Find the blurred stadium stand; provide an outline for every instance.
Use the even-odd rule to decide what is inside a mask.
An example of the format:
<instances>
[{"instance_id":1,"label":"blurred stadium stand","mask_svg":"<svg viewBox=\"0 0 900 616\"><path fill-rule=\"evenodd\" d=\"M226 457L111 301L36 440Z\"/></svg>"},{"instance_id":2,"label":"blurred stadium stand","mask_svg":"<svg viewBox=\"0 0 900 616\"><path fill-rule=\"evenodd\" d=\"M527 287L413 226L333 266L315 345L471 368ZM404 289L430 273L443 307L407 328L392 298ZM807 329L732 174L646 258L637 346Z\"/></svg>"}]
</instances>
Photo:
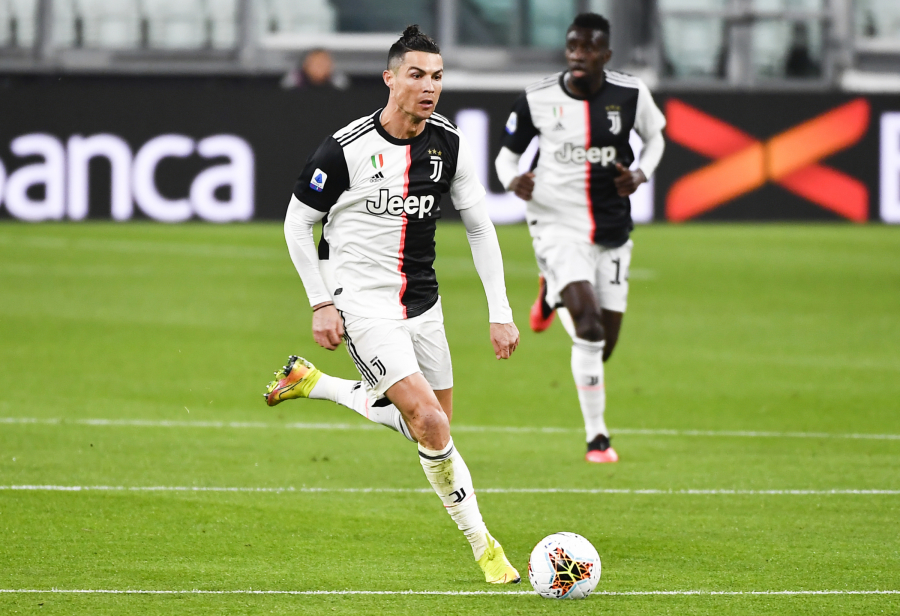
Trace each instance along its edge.
<instances>
[{"instance_id":1,"label":"blurred stadium stand","mask_svg":"<svg viewBox=\"0 0 900 616\"><path fill-rule=\"evenodd\" d=\"M518 89L538 75L561 66L563 35L575 12L593 10L607 15L613 23L614 67L641 75L653 88L713 90L739 88L880 91L900 91L900 0L421 0L413 3L406 0L0 0L0 74L40 74L279 75L290 69L308 49L323 47L333 54L338 71L353 78L376 78L383 66L386 49L407 24L416 22L439 39L448 68L448 89Z\"/></svg>"}]
</instances>

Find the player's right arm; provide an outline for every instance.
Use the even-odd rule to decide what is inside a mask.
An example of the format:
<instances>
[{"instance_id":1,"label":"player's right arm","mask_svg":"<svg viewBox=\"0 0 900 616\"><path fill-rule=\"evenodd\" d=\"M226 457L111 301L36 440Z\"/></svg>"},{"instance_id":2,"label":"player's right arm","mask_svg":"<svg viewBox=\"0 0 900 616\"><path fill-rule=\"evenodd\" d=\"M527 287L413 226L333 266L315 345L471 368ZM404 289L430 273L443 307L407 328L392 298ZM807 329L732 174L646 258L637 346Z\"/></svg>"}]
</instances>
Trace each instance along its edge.
<instances>
[{"instance_id":1,"label":"player's right arm","mask_svg":"<svg viewBox=\"0 0 900 616\"><path fill-rule=\"evenodd\" d=\"M313 336L317 344L332 351L338 347L344 334L342 321L319 269L318 258L313 236L313 225L322 220L340 196L349 187L349 174L341 146L332 137L328 137L310 158L299 177L290 202L284 225L285 236L291 258L301 278L313 311Z\"/></svg>"},{"instance_id":2,"label":"player's right arm","mask_svg":"<svg viewBox=\"0 0 900 616\"><path fill-rule=\"evenodd\" d=\"M507 121L501 149L495 161L495 166L498 177L505 189L513 192L520 198L527 201L531 199L534 187L534 174L530 172L519 175L518 170L519 160L531 141L539 133L533 123L526 94L523 93L515 102L510 115Z\"/></svg>"},{"instance_id":3,"label":"player's right arm","mask_svg":"<svg viewBox=\"0 0 900 616\"><path fill-rule=\"evenodd\" d=\"M296 196L292 196L284 224L285 236L291 258L306 290L313 313L313 322L312 327L314 340L321 346L330 350L336 349L343 335L343 326L320 272L313 234L313 226L323 218L325 214L299 201Z\"/></svg>"}]
</instances>

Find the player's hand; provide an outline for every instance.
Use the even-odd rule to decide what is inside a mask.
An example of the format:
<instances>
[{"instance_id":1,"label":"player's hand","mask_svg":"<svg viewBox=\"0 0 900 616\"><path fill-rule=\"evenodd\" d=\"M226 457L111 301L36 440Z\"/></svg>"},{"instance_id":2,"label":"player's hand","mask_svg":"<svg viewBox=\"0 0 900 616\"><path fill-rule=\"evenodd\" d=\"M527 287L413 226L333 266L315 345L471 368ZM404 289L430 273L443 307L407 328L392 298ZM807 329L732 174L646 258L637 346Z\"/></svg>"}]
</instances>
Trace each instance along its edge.
<instances>
[{"instance_id":1,"label":"player's hand","mask_svg":"<svg viewBox=\"0 0 900 616\"><path fill-rule=\"evenodd\" d=\"M517 328L514 323L501 324L495 323L490 323L490 334L495 353L496 359L508 359L516 349L519 343L519 333Z\"/></svg>"},{"instance_id":2,"label":"player's hand","mask_svg":"<svg viewBox=\"0 0 900 616\"><path fill-rule=\"evenodd\" d=\"M615 167L619 175L615 177L614 182L618 195L622 197L628 196L634 193L640 184L646 182L647 179L641 170L632 171L626 168L620 163L616 163Z\"/></svg>"},{"instance_id":3,"label":"player's hand","mask_svg":"<svg viewBox=\"0 0 900 616\"><path fill-rule=\"evenodd\" d=\"M513 192L518 197L523 200L528 201L532 199L532 195L534 188L534 173L529 172L515 177L509 185L509 190Z\"/></svg>"},{"instance_id":4,"label":"player's hand","mask_svg":"<svg viewBox=\"0 0 900 616\"><path fill-rule=\"evenodd\" d=\"M344 333L343 322L337 310L332 303L316 310L313 314L312 327L314 340L322 347L329 350L335 350L340 344ZM318 308L317 304L314 308Z\"/></svg>"}]
</instances>

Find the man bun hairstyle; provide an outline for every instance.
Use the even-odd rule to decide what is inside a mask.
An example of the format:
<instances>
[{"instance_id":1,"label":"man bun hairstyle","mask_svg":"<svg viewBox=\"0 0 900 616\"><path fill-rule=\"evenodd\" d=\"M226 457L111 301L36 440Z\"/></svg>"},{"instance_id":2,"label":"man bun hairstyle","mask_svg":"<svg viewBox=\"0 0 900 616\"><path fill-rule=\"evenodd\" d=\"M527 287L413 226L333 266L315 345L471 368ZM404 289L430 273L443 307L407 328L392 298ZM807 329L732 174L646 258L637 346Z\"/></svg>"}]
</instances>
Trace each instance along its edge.
<instances>
[{"instance_id":1,"label":"man bun hairstyle","mask_svg":"<svg viewBox=\"0 0 900 616\"><path fill-rule=\"evenodd\" d=\"M388 70L394 70L402 61L406 53L410 51L418 51L436 54L440 54L440 50L436 42L430 37L419 29L417 24L407 26L400 38L392 45L389 51L387 64Z\"/></svg>"},{"instance_id":2,"label":"man bun hairstyle","mask_svg":"<svg viewBox=\"0 0 900 616\"><path fill-rule=\"evenodd\" d=\"M608 38L610 34L610 22L604 17L596 13L588 12L577 14L569 28L584 28L603 32Z\"/></svg>"}]
</instances>

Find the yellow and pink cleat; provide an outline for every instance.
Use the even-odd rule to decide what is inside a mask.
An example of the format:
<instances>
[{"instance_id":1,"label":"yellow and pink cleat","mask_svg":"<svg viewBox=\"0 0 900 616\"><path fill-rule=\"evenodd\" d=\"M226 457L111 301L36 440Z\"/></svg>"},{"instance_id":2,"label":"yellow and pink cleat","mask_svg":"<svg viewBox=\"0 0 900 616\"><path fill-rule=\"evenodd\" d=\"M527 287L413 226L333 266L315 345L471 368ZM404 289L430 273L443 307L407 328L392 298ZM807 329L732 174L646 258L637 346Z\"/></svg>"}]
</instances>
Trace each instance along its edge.
<instances>
[{"instance_id":1,"label":"yellow and pink cleat","mask_svg":"<svg viewBox=\"0 0 900 616\"><path fill-rule=\"evenodd\" d=\"M323 373L311 363L303 358L291 355L287 365L275 373L276 379L268 384L266 393L263 394L266 400L267 405L274 406L285 400L299 398L308 398L310 393L321 377Z\"/></svg>"},{"instance_id":2,"label":"yellow and pink cleat","mask_svg":"<svg viewBox=\"0 0 900 616\"><path fill-rule=\"evenodd\" d=\"M487 548L481 558L477 561L484 573L486 582L493 584L520 583L521 578L518 572L511 564L508 560L501 545L488 533L486 533Z\"/></svg>"}]
</instances>

